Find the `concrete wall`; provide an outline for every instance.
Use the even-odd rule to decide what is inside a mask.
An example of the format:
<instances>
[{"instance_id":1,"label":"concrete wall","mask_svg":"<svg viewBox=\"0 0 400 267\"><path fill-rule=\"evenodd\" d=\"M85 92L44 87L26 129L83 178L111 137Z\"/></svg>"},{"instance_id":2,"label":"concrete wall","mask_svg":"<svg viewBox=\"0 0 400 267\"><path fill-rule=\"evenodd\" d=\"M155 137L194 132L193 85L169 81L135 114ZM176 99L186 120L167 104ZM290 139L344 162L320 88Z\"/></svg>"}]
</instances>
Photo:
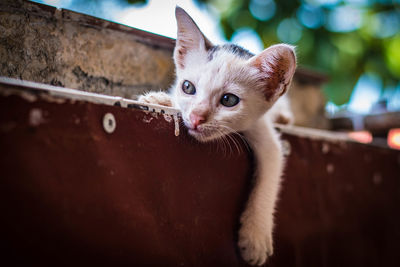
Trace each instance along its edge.
<instances>
[{"instance_id":1,"label":"concrete wall","mask_svg":"<svg viewBox=\"0 0 400 267\"><path fill-rule=\"evenodd\" d=\"M19 0L15 1L3 0L0 4L0 76L4 76L72 88L87 91L113 95L117 95L129 98L146 90L157 90L167 88L173 81L173 73L172 50L174 43L172 39L151 35L131 28L73 12L54 8L34 3Z\"/></svg>"}]
</instances>

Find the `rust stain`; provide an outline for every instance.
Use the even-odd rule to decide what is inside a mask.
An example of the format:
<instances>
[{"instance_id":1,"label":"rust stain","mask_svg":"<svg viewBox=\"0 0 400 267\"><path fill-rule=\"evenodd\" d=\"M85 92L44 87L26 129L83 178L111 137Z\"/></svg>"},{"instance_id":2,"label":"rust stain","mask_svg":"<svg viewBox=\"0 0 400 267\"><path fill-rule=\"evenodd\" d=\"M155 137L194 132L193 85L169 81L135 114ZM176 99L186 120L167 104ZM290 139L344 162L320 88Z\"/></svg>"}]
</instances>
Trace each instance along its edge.
<instances>
[{"instance_id":1,"label":"rust stain","mask_svg":"<svg viewBox=\"0 0 400 267\"><path fill-rule=\"evenodd\" d=\"M175 123L167 121L164 116L151 116L158 113L127 108L128 102L121 102L121 106L91 102L86 98L58 103L36 94L36 101L30 102L20 94L0 94L0 167L2 171L0 193L0 207L3 216L0 222L0 233L4 242L2 261L19 266L36 263L42 266L50 266L61 260L68 265L76 265L76 258L98 265L149 265L175 266L181 263L188 266L245 266L237 252L236 243L239 218L251 187L252 167L251 156L243 146L244 153L225 155L216 144L201 144L192 139L178 123L178 113L172 113ZM397 234L385 235L385 232L395 233L400 231L400 217L397 212L400 199L399 161L400 152L346 141L326 133L284 128L281 136L290 146L280 200L277 206L275 240L275 255L270 259L269 266L398 266L399 260L395 256L400 248ZM119 125L111 135L104 132L102 120L105 113L113 113ZM170 133L180 129L179 138ZM0 92L12 85L2 84ZM26 86L17 89L31 92ZM68 99L66 95L52 97ZM150 123L143 122L152 118Z\"/></svg>"}]
</instances>

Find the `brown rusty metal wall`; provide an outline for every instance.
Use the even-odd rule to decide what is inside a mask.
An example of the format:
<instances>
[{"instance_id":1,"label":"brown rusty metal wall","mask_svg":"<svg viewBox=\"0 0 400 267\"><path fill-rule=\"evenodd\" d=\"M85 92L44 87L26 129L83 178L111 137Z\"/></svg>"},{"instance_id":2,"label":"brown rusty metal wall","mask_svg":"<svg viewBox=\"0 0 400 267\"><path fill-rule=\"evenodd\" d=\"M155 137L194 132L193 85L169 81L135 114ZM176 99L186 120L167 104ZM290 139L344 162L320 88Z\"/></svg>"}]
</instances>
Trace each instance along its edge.
<instances>
[{"instance_id":1,"label":"brown rusty metal wall","mask_svg":"<svg viewBox=\"0 0 400 267\"><path fill-rule=\"evenodd\" d=\"M137 266L148 265L171 266L243 266L236 247L238 221L251 185L251 154L242 146L244 152L227 154L215 144L199 144L187 135L183 127L178 138L174 134L174 124L165 120L163 115L125 108L45 97L34 99L25 94L7 96L3 93L0 97L0 211L1 261L7 266L61 266L94 265L109 266L124 265ZM275 253L268 266L294 266L298 267L321 266L399 266L397 252L400 248L400 152L392 150L337 140L320 135L308 135L301 131L282 128L283 138L291 152L288 158L280 200L278 204L275 236ZM116 118L116 130L111 134L104 132L101 118L110 111ZM16 87L3 84L0 88L1 93Z\"/></svg>"},{"instance_id":2,"label":"brown rusty metal wall","mask_svg":"<svg viewBox=\"0 0 400 267\"><path fill-rule=\"evenodd\" d=\"M398 266L400 262L396 252L400 249L400 207L400 152L392 150L356 143L340 141L329 141L317 137L305 138L300 135L284 134L283 138L291 143L291 153L288 159L281 197L279 204L277 217L276 248L272 266Z\"/></svg>"},{"instance_id":3,"label":"brown rusty metal wall","mask_svg":"<svg viewBox=\"0 0 400 267\"><path fill-rule=\"evenodd\" d=\"M68 101L61 104L40 100L29 102L17 96L0 97L0 167L2 171L0 183L0 208L2 217L0 221L1 251L1 261L7 261L6 266L19 266L36 265L47 266L106 265L110 266L130 264L134 266L149 265L175 266L183 264L187 266L238 265L235 242L239 214L245 199L251 173L247 154L224 156L221 149L213 145L200 145L183 133L178 138L174 134L174 123L166 121L160 113L157 118L138 110L79 102ZM109 134L104 131L102 124L103 115L109 111L115 116L117 125L114 133Z\"/></svg>"}]
</instances>

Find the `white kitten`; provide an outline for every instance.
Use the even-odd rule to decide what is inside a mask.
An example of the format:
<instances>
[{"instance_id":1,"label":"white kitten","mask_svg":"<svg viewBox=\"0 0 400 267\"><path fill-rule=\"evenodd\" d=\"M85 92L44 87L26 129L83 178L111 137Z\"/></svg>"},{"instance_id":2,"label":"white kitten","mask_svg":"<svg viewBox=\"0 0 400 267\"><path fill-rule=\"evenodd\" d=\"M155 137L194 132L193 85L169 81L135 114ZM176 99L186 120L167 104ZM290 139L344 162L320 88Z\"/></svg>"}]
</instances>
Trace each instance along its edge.
<instances>
[{"instance_id":1,"label":"white kitten","mask_svg":"<svg viewBox=\"0 0 400 267\"><path fill-rule=\"evenodd\" d=\"M161 92L153 92L140 97L140 101L152 103L164 104L169 102L181 111L183 120L190 134L198 140L204 142L220 138L224 135L235 132L242 132L254 151L257 161L256 180L245 210L241 216L241 225L238 244L243 258L251 264L262 265L273 252L272 235L273 225L273 216L280 185L280 180L284 163L279 137L273 127L272 120L281 117L290 121L291 114L289 110L267 112L272 106L286 91L295 71L296 59L293 47L283 44L272 46L255 56L242 48L235 45L214 46L201 32L189 15L183 9L176 7L176 15L178 26L178 33L174 56L176 68L176 81L169 95ZM281 106L288 108L287 103L282 102Z\"/></svg>"}]
</instances>

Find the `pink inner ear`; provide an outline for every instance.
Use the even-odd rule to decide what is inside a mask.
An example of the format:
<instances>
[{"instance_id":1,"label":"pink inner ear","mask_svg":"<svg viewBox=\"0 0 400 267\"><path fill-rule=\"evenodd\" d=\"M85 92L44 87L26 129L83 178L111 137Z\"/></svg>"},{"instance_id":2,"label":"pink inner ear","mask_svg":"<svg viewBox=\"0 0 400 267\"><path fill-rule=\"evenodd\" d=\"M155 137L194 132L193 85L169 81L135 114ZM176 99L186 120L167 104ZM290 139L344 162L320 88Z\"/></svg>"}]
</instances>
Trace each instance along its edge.
<instances>
[{"instance_id":1,"label":"pink inner ear","mask_svg":"<svg viewBox=\"0 0 400 267\"><path fill-rule=\"evenodd\" d=\"M263 58L255 61L255 65L260 71L262 74L259 79L262 84L265 97L267 101L270 101L278 92L276 91L280 90L280 86L284 79L284 71L280 67L279 62L282 60L271 57L267 59Z\"/></svg>"},{"instance_id":2,"label":"pink inner ear","mask_svg":"<svg viewBox=\"0 0 400 267\"><path fill-rule=\"evenodd\" d=\"M205 51L214 45L203 35L201 31L191 17L181 8L177 7L176 10L176 16L178 28L178 33L175 51L174 54L175 60L178 66L183 69L185 66L185 58L190 50L198 50L200 49Z\"/></svg>"},{"instance_id":3,"label":"pink inner ear","mask_svg":"<svg viewBox=\"0 0 400 267\"><path fill-rule=\"evenodd\" d=\"M265 50L254 59L253 58L252 65L260 70L260 74L261 74L258 78L258 82L261 84L266 100L269 101L276 99L281 96L285 93L294 73L296 61L295 56L293 50L289 46L283 45L276 45L278 46L273 46Z\"/></svg>"}]
</instances>

